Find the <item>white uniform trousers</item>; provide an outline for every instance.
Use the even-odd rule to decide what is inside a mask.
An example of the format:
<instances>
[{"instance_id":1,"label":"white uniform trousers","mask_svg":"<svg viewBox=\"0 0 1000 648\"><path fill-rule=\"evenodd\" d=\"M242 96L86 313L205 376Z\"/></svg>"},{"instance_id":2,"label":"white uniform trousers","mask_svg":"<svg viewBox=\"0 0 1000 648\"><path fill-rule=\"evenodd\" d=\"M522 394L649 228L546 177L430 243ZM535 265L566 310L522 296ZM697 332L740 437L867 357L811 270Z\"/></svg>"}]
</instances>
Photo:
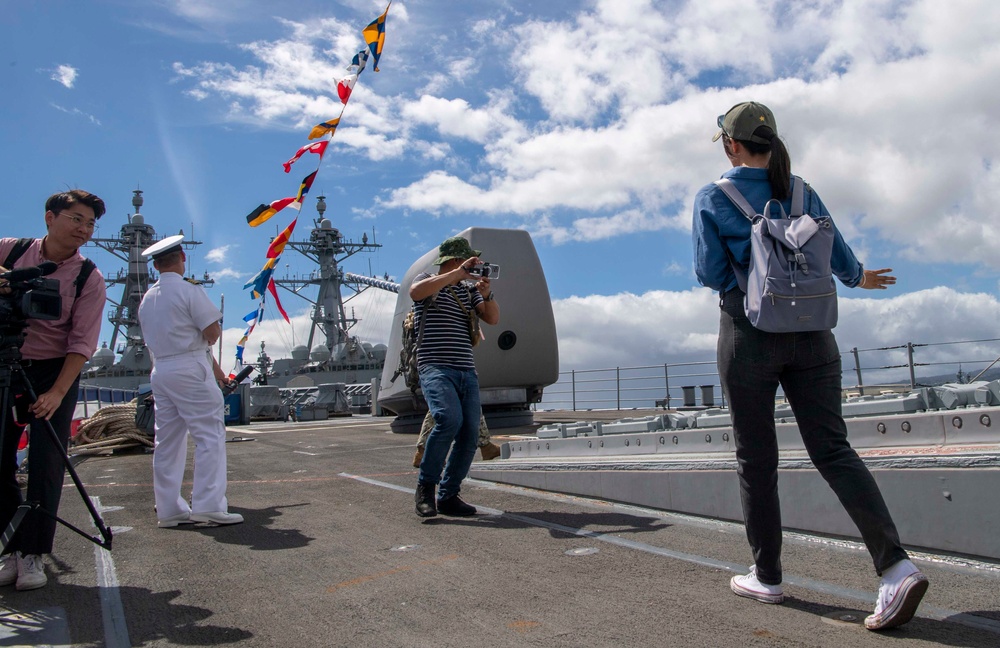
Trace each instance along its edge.
<instances>
[{"instance_id":1,"label":"white uniform trousers","mask_svg":"<svg viewBox=\"0 0 1000 648\"><path fill-rule=\"evenodd\" d=\"M227 476L223 395L214 377L211 361L207 351L155 360L151 378L155 412L155 447L153 460L155 500L158 518L162 519L187 512L202 513L229 510L226 496ZM195 443L193 488L190 508L181 493L181 488L186 460L188 433Z\"/></svg>"}]
</instances>

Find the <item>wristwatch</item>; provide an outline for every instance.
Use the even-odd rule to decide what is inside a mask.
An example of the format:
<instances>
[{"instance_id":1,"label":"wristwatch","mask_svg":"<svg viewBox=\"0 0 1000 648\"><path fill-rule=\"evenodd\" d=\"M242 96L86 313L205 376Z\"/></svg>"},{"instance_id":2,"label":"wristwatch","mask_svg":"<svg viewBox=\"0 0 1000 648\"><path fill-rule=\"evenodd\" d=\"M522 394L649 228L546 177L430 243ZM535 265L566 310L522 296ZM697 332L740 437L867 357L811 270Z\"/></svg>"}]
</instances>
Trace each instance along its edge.
<instances>
[{"instance_id":1,"label":"wristwatch","mask_svg":"<svg viewBox=\"0 0 1000 648\"><path fill-rule=\"evenodd\" d=\"M484 299L485 303L486 302L494 301L494 293L491 291Z\"/></svg>"}]
</instances>

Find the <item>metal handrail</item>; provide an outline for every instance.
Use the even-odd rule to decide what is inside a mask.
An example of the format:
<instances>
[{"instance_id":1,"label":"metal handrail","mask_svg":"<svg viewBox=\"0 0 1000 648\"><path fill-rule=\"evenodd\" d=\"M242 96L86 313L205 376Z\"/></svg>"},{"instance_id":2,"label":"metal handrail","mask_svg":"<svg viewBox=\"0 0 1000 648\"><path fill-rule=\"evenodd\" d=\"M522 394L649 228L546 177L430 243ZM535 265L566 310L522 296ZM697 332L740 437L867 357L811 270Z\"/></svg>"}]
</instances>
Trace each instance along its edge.
<instances>
[{"instance_id":1,"label":"metal handrail","mask_svg":"<svg viewBox=\"0 0 1000 648\"><path fill-rule=\"evenodd\" d=\"M692 369L697 367L716 366L714 359L684 362L622 367L576 369L560 372L558 381L546 388L541 403L535 406L542 409L638 409L663 407L707 405L706 400L710 395L712 404L725 404L717 369L706 372ZM998 361L1000 352L1000 338L987 339L904 344L865 349L854 348L841 352L843 374L852 376L853 384L842 384L844 394L877 394L883 391L903 391L926 385L928 381L945 382L961 382L976 375L972 368L981 367L988 368ZM934 348L954 345L985 345L992 349L990 357L982 359L963 359L973 356L969 353L959 360L930 357L918 362L915 353L931 354ZM942 376L926 376L918 381L917 368L957 366L955 380L941 380ZM712 378L711 384L694 380L707 377ZM973 350L979 354L987 352L984 346ZM899 370L906 370L909 374L903 380ZM970 368L967 375L962 368ZM862 353L867 362L862 364ZM626 408L622 404L635 404Z\"/></svg>"}]
</instances>

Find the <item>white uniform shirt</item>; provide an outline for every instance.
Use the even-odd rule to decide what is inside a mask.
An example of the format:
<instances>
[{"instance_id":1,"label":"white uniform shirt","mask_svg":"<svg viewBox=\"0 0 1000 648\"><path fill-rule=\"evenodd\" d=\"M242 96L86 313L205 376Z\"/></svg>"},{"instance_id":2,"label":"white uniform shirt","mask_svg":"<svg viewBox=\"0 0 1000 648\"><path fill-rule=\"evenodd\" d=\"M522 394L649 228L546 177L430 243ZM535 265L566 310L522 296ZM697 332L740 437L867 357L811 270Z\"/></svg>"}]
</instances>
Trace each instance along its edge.
<instances>
[{"instance_id":1,"label":"white uniform shirt","mask_svg":"<svg viewBox=\"0 0 1000 648\"><path fill-rule=\"evenodd\" d=\"M204 329L221 319L222 313L211 301L203 288L185 281L181 275L171 272L161 273L159 280L145 294L140 305L138 315L143 336L154 360L208 349L209 345L202 335Z\"/></svg>"}]
</instances>

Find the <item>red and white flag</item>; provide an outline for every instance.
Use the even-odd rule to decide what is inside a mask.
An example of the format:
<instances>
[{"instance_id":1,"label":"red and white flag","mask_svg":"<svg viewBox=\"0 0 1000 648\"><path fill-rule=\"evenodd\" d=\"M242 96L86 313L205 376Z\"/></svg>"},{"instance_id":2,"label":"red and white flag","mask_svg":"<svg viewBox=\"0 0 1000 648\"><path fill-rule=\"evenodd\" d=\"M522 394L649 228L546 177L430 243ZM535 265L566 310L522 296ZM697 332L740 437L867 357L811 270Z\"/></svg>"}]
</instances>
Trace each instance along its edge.
<instances>
[{"instance_id":1,"label":"red and white flag","mask_svg":"<svg viewBox=\"0 0 1000 648\"><path fill-rule=\"evenodd\" d=\"M284 171L289 174L292 164L294 163L303 155L306 153L314 153L322 157L329 143L328 139L323 141L306 145L300 148L287 162L283 163Z\"/></svg>"},{"instance_id":2,"label":"red and white flag","mask_svg":"<svg viewBox=\"0 0 1000 648\"><path fill-rule=\"evenodd\" d=\"M356 83L358 79L358 74L352 74L338 81L337 86L337 91L342 103L346 105Z\"/></svg>"}]
</instances>

